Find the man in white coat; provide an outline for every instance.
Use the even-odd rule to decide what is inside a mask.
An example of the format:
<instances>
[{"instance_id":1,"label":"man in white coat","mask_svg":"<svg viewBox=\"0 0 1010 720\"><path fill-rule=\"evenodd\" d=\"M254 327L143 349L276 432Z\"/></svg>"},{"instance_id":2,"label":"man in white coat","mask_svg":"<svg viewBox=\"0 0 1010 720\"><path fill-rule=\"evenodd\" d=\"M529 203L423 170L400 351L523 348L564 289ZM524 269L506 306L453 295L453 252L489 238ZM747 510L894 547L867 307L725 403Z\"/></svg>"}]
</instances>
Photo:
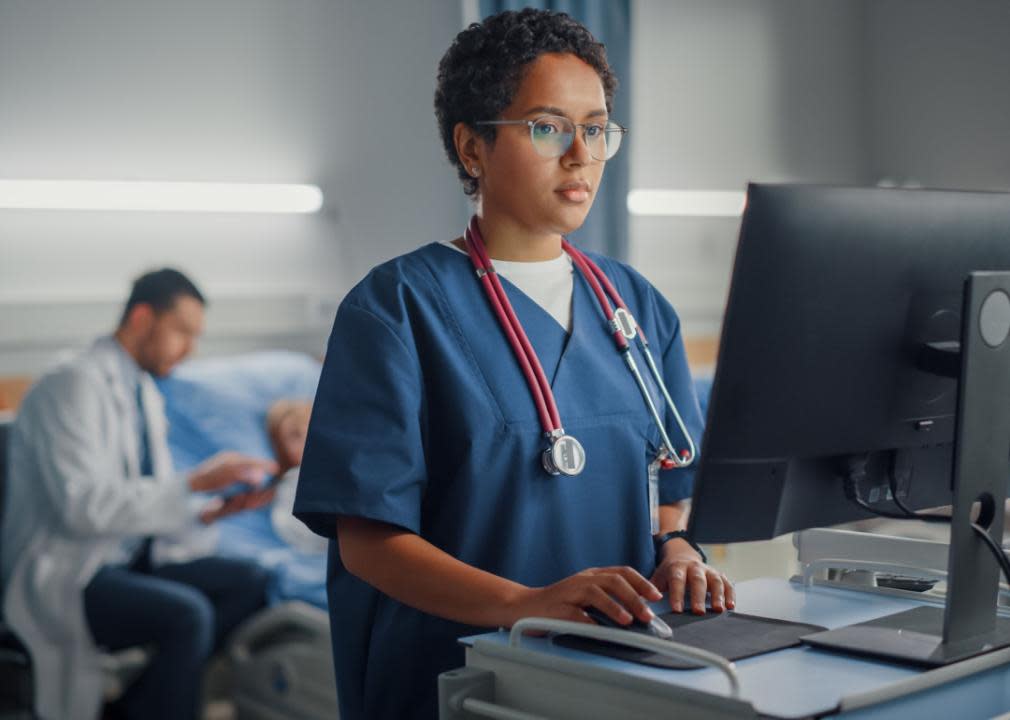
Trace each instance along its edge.
<instances>
[{"instance_id":1,"label":"man in white coat","mask_svg":"<svg viewBox=\"0 0 1010 720\"><path fill-rule=\"evenodd\" d=\"M278 469L273 461L226 453L214 457L186 476L174 473L168 449L162 399L151 376L164 376L192 350L204 324L204 299L192 282L176 270L166 269L142 275L135 283L116 332L99 340L78 358L44 375L27 393L11 432L8 479L0 537L0 575L5 619L29 649L34 663L36 713L44 720L93 720L101 709L102 682L97 648L112 650L139 645L152 646L153 658L142 676L125 692L118 709L128 718L197 718L203 664L228 632L264 604L268 575L252 563L213 557L180 564L151 567L150 537L177 532L268 501L272 492L258 487ZM227 499L205 493L235 487L248 489Z\"/></svg>"}]
</instances>

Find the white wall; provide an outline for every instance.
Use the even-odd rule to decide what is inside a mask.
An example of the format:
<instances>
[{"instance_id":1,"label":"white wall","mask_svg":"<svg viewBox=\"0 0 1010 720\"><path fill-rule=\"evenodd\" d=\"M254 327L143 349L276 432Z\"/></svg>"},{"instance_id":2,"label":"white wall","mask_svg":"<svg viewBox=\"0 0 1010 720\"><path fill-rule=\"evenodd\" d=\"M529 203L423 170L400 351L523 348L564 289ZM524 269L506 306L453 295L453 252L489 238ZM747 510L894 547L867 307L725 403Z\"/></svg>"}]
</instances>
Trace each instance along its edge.
<instances>
[{"instance_id":1,"label":"white wall","mask_svg":"<svg viewBox=\"0 0 1010 720\"><path fill-rule=\"evenodd\" d=\"M77 346L112 327L133 277L148 268L170 263L190 273L211 299L205 353L276 345L321 352L336 303L352 282L381 260L456 231L465 218L465 204L438 142L432 107L436 63L463 22L459 3L364 2L327 0L146 0L0 0L0 177L295 182L318 183L327 198L323 213L310 216L225 215L24 211L0 211L0 374L34 371L60 347Z\"/></svg>"},{"instance_id":2,"label":"white wall","mask_svg":"<svg viewBox=\"0 0 1010 720\"><path fill-rule=\"evenodd\" d=\"M748 180L875 184L882 180L946 188L1010 189L1010 2L994 0L634 0L634 14L632 187L689 190L742 190ZM736 218L632 217L630 234L633 263L645 272L679 308L687 334L708 335L719 332L738 226Z\"/></svg>"},{"instance_id":3,"label":"white wall","mask_svg":"<svg viewBox=\"0 0 1010 720\"><path fill-rule=\"evenodd\" d=\"M868 179L868 144L862 114L866 91L861 77L864 48L863 5L849 0L636 0L633 6L633 86L632 187L683 190L743 190L748 181L781 182L785 181L863 183ZM739 223L738 218L631 217L631 259L679 309L686 334L716 335L720 324Z\"/></svg>"},{"instance_id":4,"label":"white wall","mask_svg":"<svg viewBox=\"0 0 1010 720\"><path fill-rule=\"evenodd\" d=\"M1004 0L878 0L868 4L869 67L868 84L871 91L871 136L873 140L873 176L899 183L916 183L933 187L1010 190L1010 4Z\"/></svg>"}]
</instances>

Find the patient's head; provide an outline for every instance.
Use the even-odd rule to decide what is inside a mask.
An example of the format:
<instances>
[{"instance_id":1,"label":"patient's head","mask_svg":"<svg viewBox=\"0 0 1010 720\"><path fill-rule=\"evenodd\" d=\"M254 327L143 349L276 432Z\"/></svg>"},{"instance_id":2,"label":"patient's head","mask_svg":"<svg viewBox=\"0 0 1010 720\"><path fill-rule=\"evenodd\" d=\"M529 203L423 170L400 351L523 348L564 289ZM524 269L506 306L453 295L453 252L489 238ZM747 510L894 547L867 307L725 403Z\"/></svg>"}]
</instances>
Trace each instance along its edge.
<instances>
[{"instance_id":1,"label":"patient's head","mask_svg":"<svg viewBox=\"0 0 1010 720\"><path fill-rule=\"evenodd\" d=\"M290 468L301 464L311 411L311 402L306 401L281 399L272 404L267 413L267 428L274 451L282 472Z\"/></svg>"}]
</instances>

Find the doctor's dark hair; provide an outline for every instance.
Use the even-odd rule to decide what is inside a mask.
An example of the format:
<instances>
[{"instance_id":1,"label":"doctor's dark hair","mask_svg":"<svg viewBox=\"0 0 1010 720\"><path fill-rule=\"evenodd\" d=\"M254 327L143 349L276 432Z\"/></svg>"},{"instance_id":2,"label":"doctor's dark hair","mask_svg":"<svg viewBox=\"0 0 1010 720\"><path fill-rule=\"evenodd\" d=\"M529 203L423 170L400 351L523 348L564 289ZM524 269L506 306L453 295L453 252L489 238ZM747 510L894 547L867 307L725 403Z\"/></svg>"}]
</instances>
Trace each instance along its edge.
<instances>
[{"instance_id":1,"label":"doctor's dark hair","mask_svg":"<svg viewBox=\"0 0 1010 720\"><path fill-rule=\"evenodd\" d=\"M520 11L507 11L488 17L481 23L474 23L459 33L439 63L434 105L443 145L450 161L455 165L466 195L474 195L478 190L478 181L470 176L457 156L452 131L457 123L463 122L488 141L494 142L496 128L492 126L475 126L476 122L497 119L512 102L529 64L545 53L565 53L574 55L595 69L602 82L608 112L617 86L617 80L607 60L605 47L581 24L565 13L526 8Z\"/></svg>"},{"instance_id":2,"label":"doctor's dark hair","mask_svg":"<svg viewBox=\"0 0 1010 720\"><path fill-rule=\"evenodd\" d=\"M158 313L171 309L179 297L188 296L206 306L206 300L191 280L179 271L171 268L165 268L143 274L134 281L129 297L120 320L120 327L125 323L132 309L139 304L148 304Z\"/></svg>"}]
</instances>

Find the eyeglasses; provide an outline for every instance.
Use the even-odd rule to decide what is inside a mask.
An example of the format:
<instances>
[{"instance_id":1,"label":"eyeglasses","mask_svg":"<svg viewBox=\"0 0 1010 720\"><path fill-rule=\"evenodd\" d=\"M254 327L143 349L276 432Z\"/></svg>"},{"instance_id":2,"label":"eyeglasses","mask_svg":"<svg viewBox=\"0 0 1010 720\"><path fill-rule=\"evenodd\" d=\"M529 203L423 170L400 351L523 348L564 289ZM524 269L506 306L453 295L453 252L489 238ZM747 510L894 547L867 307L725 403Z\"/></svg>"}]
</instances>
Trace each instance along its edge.
<instances>
[{"instance_id":1,"label":"eyeglasses","mask_svg":"<svg viewBox=\"0 0 1010 720\"><path fill-rule=\"evenodd\" d=\"M510 120L478 121L475 125L525 125L529 127L531 142L536 152L543 157L552 158L560 157L567 153L574 141L576 129L582 127L582 139L594 160L603 161L611 158L617 153L624 135L628 130L615 122L609 121L604 124L588 123L577 124L562 116L545 115L532 120Z\"/></svg>"}]
</instances>

